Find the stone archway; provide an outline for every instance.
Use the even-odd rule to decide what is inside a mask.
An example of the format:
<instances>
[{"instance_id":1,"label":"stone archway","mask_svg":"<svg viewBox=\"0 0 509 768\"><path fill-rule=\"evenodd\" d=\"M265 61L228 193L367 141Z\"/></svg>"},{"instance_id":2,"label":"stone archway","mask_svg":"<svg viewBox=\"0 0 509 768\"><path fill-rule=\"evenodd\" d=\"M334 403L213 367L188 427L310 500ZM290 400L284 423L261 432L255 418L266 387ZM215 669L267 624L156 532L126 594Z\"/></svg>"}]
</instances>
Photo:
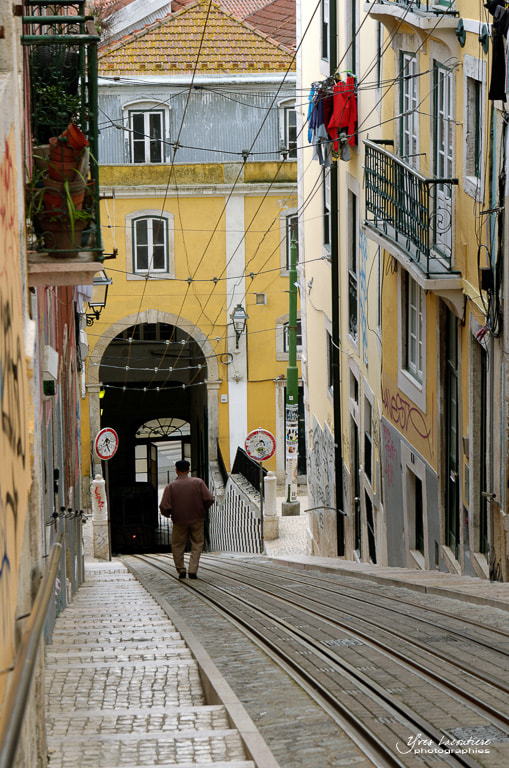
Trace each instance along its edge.
<instances>
[{"instance_id":1,"label":"stone archway","mask_svg":"<svg viewBox=\"0 0 509 768\"><path fill-rule=\"evenodd\" d=\"M214 349L205 334L196 326L186 319L173 313L152 309L148 309L141 312L128 315L112 323L99 338L88 359L87 374L87 388L89 396L89 410L91 445L91 451L93 451L93 439L100 429L100 394L101 384L99 376L101 361L106 350L113 339L125 330L135 325L162 323L174 326L184 331L199 345L207 362L207 371L208 377L205 381L207 388L208 448L209 460L217 460L217 444L219 436L219 423L218 393L220 384L218 362Z\"/></svg>"}]
</instances>

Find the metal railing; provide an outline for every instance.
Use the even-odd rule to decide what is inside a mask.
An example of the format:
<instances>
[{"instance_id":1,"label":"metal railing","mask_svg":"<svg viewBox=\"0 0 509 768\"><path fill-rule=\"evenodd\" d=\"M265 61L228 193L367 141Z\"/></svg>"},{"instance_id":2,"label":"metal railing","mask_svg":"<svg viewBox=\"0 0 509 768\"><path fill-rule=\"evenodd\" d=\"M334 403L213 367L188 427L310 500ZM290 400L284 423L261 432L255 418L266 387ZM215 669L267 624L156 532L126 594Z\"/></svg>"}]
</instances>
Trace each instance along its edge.
<instances>
[{"instance_id":1,"label":"metal railing","mask_svg":"<svg viewBox=\"0 0 509 768\"><path fill-rule=\"evenodd\" d=\"M56 576L63 547L63 534L60 534L57 541L53 546L49 560L49 565L41 584L30 615L29 621L22 638L4 708L5 716L0 734L0 768L12 768L15 758L37 656L40 646L41 637L50 601L54 588Z\"/></svg>"},{"instance_id":2,"label":"metal railing","mask_svg":"<svg viewBox=\"0 0 509 768\"><path fill-rule=\"evenodd\" d=\"M31 244L31 250L38 250L69 258L85 253L95 260L103 260L103 249L100 220L98 148L98 69L97 46L100 39L91 16L87 15L85 0L66 3L47 0L24 0L22 45L26 48L27 76L30 84L30 122L34 149L26 164L32 176L27 181L27 210L37 242ZM55 137L61 137L70 122L77 123L89 142L89 150L71 162L68 158L56 167L51 159L49 141ZM62 150L68 146L65 140L57 146Z\"/></svg>"},{"instance_id":3,"label":"metal railing","mask_svg":"<svg viewBox=\"0 0 509 768\"><path fill-rule=\"evenodd\" d=\"M376 144L365 140L365 198L366 224L397 244L422 270L428 276L445 274L452 271L451 249L445 244L452 225L452 201L451 186L459 183L457 178L426 178L402 160ZM441 192L445 205L439 202Z\"/></svg>"},{"instance_id":4,"label":"metal railing","mask_svg":"<svg viewBox=\"0 0 509 768\"><path fill-rule=\"evenodd\" d=\"M261 492L261 477L265 477L268 471L264 468L260 469L260 464L256 461L250 458L246 452L242 448L238 447L234 463L232 469L232 474L240 473L257 491Z\"/></svg>"},{"instance_id":5,"label":"metal railing","mask_svg":"<svg viewBox=\"0 0 509 768\"><path fill-rule=\"evenodd\" d=\"M455 0L449 3L438 0L380 0L380 4L387 5L399 6L412 11L417 11L421 13L429 13L435 15L449 15L458 16Z\"/></svg>"}]
</instances>

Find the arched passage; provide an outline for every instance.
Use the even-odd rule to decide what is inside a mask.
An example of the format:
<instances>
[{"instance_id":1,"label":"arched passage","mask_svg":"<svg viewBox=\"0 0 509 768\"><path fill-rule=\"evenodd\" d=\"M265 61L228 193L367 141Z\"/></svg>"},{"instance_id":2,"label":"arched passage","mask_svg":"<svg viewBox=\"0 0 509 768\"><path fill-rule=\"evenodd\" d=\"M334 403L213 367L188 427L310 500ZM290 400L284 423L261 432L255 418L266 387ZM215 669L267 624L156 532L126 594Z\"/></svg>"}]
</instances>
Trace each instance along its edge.
<instances>
[{"instance_id":1,"label":"arched passage","mask_svg":"<svg viewBox=\"0 0 509 768\"><path fill-rule=\"evenodd\" d=\"M103 333L90 356L88 366L88 381L90 409L90 427L92 440L102 426L112 427L119 433L119 450L109 465L110 507L113 551L128 551L129 531L133 530L131 550L151 548L151 532L158 524L157 501L160 478L157 469L168 435L139 432L142 426L151 423L178 420L189 424L189 434L180 444L183 455L189 458L194 472L207 480L209 460L216 458L218 429L218 362L211 344L201 331L186 320L166 312L148 310L139 314L127 316L113 324Z\"/></svg>"}]
</instances>

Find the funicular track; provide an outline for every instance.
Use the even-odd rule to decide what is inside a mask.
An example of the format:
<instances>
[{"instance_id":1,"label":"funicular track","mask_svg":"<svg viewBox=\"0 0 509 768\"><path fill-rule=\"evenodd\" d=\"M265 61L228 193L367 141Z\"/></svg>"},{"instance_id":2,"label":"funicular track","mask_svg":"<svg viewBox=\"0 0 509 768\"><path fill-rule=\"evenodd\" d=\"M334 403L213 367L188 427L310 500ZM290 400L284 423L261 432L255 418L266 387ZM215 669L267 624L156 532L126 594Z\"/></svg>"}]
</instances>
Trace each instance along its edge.
<instances>
[{"instance_id":1,"label":"funicular track","mask_svg":"<svg viewBox=\"0 0 509 768\"><path fill-rule=\"evenodd\" d=\"M352 611L352 597L348 607L337 605L337 589L326 580L286 569L269 569L238 560L203 556L200 565L200 580L184 585L198 597L233 622L291 674L351 736L377 766L400 768L416 765L415 749L403 754L410 735L419 735L436 745L445 744L438 753L418 754L422 765L480 766L500 766L500 755L475 752L474 758L468 749L462 754L459 748L446 752L453 742L448 732L443 730L444 711L454 712L453 722L474 723L479 732L499 733L502 741L509 737L509 689L499 668L507 663L508 650L500 646L508 635L503 631L495 631L497 647L488 642L487 633L476 647L474 637L465 640L474 647L471 663L410 637L394 618L371 620L366 617L366 607ZM134 558L169 578L175 579L174 568L168 556L145 555ZM457 621L456 630L439 625L428 615L425 623L464 640ZM489 656L484 669L475 669L476 658L483 653ZM400 606L388 609L409 622L400 598ZM380 608L374 600L370 606Z\"/></svg>"}]
</instances>

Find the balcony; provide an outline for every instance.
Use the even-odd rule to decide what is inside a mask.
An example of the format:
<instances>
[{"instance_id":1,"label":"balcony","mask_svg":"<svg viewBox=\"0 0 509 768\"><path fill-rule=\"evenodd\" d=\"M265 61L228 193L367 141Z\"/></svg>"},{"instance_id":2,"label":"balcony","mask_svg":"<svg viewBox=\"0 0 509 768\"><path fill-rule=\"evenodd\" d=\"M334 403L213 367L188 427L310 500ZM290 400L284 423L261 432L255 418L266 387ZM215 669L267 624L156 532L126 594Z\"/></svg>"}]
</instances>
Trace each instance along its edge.
<instances>
[{"instance_id":1,"label":"balcony","mask_svg":"<svg viewBox=\"0 0 509 768\"><path fill-rule=\"evenodd\" d=\"M399 158L370 141L365 141L365 220L366 234L374 239L419 277L431 280L458 278L458 273L453 269L452 187L458 183L458 179L429 179L421 175Z\"/></svg>"},{"instance_id":2,"label":"balcony","mask_svg":"<svg viewBox=\"0 0 509 768\"><path fill-rule=\"evenodd\" d=\"M85 0L74 2L25 0L23 7L23 32L21 40L25 49L24 74L27 109L25 114L26 140L25 145L28 284L32 286L91 284L95 273L102 268L103 254L99 212L97 73L97 44L99 40L92 17L86 15Z\"/></svg>"},{"instance_id":3,"label":"balcony","mask_svg":"<svg viewBox=\"0 0 509 768\"><path fill-rule=\"evenodd\" d=\"M395 34L400 28L402 23L411 25L424 43L437 24L437 17L440 17L440 38L449 45L457 46L456 31L458 23L458 13L455 0L449 3L438 0L377 0L373 3L364 3L364 12L384 25L391 34Z\"/></svg>"}]
</instances>

